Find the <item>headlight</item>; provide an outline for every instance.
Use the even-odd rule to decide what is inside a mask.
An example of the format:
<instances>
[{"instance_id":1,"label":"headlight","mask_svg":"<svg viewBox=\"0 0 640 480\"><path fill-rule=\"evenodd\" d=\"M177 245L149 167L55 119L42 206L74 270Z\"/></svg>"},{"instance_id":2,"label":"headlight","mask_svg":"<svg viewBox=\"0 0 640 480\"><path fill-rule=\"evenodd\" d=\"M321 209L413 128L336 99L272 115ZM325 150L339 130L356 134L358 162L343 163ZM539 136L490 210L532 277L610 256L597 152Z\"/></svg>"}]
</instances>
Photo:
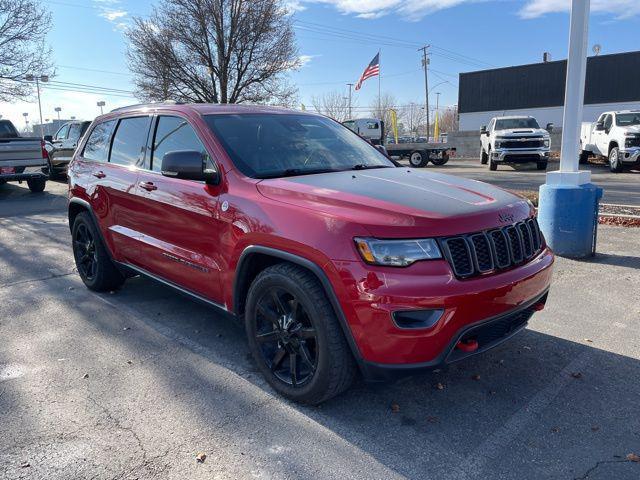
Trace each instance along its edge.
<instances>
[{"instance_id":1,"label":"headlight","mask_svg":"<svg viewBox=\"0 0 640 480\"><path fill-rule=\"evenodd\" d=\"M436 241L432 239L398 240L383 240L368 238L354 238L355 242L359 252L366 263L377 265L401 267L405 267L421 260L440 259L442 256Z\"/></svg>"},{"instance_id":2,"label":"headlight","mask_svg":"<svg viewBox=\"0 0 640 480\"><path fill-rule=\"evenodd\" d=\"M548 139L544 139L543 143L544 147L548 148L549 146L550 148L550 139L546 138Z\"/></svg>"}]
</instances>

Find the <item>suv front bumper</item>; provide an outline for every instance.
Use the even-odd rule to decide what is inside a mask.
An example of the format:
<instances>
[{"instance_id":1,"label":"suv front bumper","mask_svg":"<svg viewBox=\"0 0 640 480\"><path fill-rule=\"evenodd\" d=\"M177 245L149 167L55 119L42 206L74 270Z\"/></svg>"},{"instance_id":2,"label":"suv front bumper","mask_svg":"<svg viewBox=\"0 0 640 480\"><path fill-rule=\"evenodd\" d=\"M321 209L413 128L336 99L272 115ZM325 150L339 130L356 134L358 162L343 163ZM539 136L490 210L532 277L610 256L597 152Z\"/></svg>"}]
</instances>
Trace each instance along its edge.
<instances>
[{"instance_id":1,"label":"suv front bumper","mask_svg":"<svg viewBox=\"0 0 640 480\"><path fill-rule=\"evenodd\" d=\"M554 256L548 248L544 248L537 256L526 263L505 271L462 280L455 278L446 260L419 262L407 268L368 267L361 262L340 262L339 275L346 289L338 297L359 353L359 363L364 376L369 380L382 380L392 377L436 368L488 350L508 339L523 328L535 310L544 305L551 281ZM429 328L401 328L394 322L393 313L440 309L442 314L437 322ZM464 353L455 347L461 339L466 340L470 331L477 328L490 331L474 351Z\"/></svg>"},{"instance_id":2,"label":"suv front bumper","mask_svg":"<svg viewBox=\"0 0 640 480\"><path fill-rule=\"evenodd\" d=\"M492 160L499 163L520 163L535 162L548 161L550 154L550 150L546 149L497 149L491 152Z\"/></svg>"}]
</instances>

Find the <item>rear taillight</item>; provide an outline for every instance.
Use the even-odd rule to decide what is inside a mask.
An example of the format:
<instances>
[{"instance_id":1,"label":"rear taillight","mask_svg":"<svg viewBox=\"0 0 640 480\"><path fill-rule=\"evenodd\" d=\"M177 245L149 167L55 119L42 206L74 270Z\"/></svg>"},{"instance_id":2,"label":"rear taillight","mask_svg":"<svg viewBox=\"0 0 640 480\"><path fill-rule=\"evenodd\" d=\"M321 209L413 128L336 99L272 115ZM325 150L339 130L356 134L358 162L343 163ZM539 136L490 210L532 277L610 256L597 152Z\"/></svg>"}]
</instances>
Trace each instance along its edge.
<instances>
[{"instance_id":1,"label":"rear taillight","mask_svg":"<svg viewBox=\"0 0 640 480\"><path fill-rule=\"evenodd\" d=\"M48 152L47 151L45 147L45 141L43 140L41 140L41 148L42 158L48 160L49 158Z\"/></svg>"}]
</instances>

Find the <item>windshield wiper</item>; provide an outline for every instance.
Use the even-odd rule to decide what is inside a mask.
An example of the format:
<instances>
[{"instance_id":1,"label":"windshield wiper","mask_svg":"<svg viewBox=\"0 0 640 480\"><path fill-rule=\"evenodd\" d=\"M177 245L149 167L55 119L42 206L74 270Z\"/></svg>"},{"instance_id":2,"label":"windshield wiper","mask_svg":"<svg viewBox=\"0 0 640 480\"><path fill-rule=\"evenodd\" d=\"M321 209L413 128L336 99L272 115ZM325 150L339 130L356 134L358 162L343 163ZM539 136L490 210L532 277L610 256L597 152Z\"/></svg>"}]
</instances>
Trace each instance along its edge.
<instances>
[{"instance_id":1,"label":"windshield wiper","mask_svg":"<svg viewBox=\"0 0 640 480\"><path fill-rule=\"evenodd\" d=\"M388 168L392 168L391 166L383 165L379 165L359 164L354 164L356 165L351 166L350 170L362 170L369 169Z\"/></svg>"},{"instance_id":2,"label":"windshield wiper","mask_svg":"<svg viewBox=\"0 0 640 480\"><path fill-rule=\"evenodd\" d=\"M289 168L291 169L286 169L280 172L267 173L259 176L259 178L265 179L272 178L286 177L306 175L324 173L335 172L340 170L326 168L320 169L311 169Z\"/></svg>"}]
</instances>

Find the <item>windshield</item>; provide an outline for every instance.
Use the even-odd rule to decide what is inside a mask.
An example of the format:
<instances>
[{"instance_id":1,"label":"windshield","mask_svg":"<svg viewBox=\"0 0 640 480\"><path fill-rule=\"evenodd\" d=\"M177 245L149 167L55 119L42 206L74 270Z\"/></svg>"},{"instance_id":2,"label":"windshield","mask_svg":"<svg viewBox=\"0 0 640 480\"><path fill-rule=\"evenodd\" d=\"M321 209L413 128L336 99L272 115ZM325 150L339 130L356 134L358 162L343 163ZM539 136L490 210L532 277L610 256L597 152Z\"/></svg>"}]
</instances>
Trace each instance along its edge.
<instances>
[{"instance_id":1,"label":"windshield","mask_svg":"<svg viewBox=\"0 0 640 480\"><path fill-rule=\"evenodd\" d=\"M13 126L9 121L0 121L0 138L6 139L9 138L15 138L19 137L17 132Z\"/></svg>"},{"instance_id":2,"label":"windshield","mask_svg":"<svg viewBox=\"0 0 640 480\"><path fill-rule=\"evenodd\" d=\"M627 126L640 125L640 112L634 112L636 113L616 114L616 125L622 127Z\"/></svg>"},{"instance_id":3,"label":"windshield","mask_svg":"<svg viewBox=\"0 0 640 480\"><path fill-rule=\"evenodd\" d=\"M393 162L347 128L327 118L318 116L290 114L244 114L232 115L221 114L205 116L205 120L225 149L237 168L247 176L255 178L267 178L356 169L395 167Z\"/></svg>"},{"instance_id":4,"label":"windshield","mask_svg":"<svg viewBox=\"0 0 640 480\"><path fill-rule=\"evenodd\" d=\"M496 122L495 130L520 129L520 128L533 129L538 129L540 128L537 122L534 118L529 118L523 117L525 118L498 119Z\"/></svg>"}]
</instances>

